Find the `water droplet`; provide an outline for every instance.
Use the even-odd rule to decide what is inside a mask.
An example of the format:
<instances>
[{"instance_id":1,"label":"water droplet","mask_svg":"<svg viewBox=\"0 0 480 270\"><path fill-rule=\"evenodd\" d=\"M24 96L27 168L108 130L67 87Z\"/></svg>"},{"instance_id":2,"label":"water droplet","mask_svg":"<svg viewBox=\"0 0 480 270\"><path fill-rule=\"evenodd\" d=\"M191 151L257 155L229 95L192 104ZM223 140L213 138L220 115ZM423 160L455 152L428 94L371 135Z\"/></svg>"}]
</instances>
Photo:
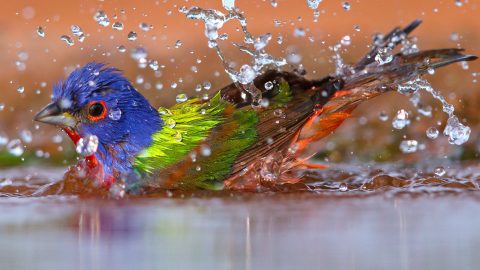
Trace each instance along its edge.
<instances>
[{"instance_id":1,"label":"water droplet","mask_svg":"<svg viewBox=\"0 0 480 270\"><path fill-rule=\"evenodd\" d=\"M76 25L72 25L71 27L71 31L73 35L78 37L84 34L83 31L80 26Z\"/></svg>"},{"instance_id":2,"label":"water droplet","mask_svg":"<svg viewBox=\"0 0 480 270\"><path fill-rule=\"evenodd\" d=\"M179 48L183 45L183 42L181 40L177 40L175 43L174 48L178 49Z\"/></svg>"},{"instance_id":3,"label":"water droplet","mask_svg":"<svg viewBox=\"0 0 480 270\"><path fill-rule=\"evenodd\" d=\"M300 27L298 27L294 29L294 31L293 36L296 37L304 37L306 34L304 29Z\"/></svg>"},{"instance_id":4,"label":"water droplet","mask_svg":"<svg viewBox=\"0 0 480 270\"><path fill-rule=\"evenodd\" d=\"M344 192L348 191L348 185L345 183L340 183L339 188L338 187L339 191Z\"/></svg>"},{"instance_id":5,"label":"water droplet","mask_svg":"<svg viewBox=\"0 0 480 270\"><path fill-rule=\"evenodd\" d=\"M262 100L260 102L260 106L264 108L268 108L270 104L269 100L266 98L262 98Z\"/></svg>"},{"instance_id":6,"label":"water droplet","mask_svg":"<svg viewBox=\"0 0 480 270\"><path fill-rule=\"evenodd\" d=\"M25 90L24 86L18 86L17 88L17 92L20 93L24 93L25 91Z\"/></svg>"},{"instance_id":7,"label":"water droplet","mask_svg":"<svg viewBox=\"0 0 480 270\"><path fill-rule=\"evenodd\" d=\"M417 151L418 147L418 142L415 140L403 140L400 144L400 148L401 152L406 153L413 153Z\"/></svg>"},{"instance_id":8,"label":"water droplet","mask_svg":"<svg viewBox=\"0 0 480 270\"><path fill-rule=\"evenodd\" d=\"M149 62L149 66L152 70L157 71L159 68L159 64L157 60L150 60Z\"/></svg>"},{"instance_id":9,"label":"water droplet","mask_svg":"<svg viewBox=\"0 0 480 270\"><path fill-rule=\"evenodd\" d=\"M202 84L204 89L206 90L210 90L212 86L211 82L207 81L204 81Z\"/></svg>"},{"instance_id":10,"label":"water droplet","mask_svg":"<svg viewBox=\"0 0 480 270\"><path fill-rule=\"evenodd\" d=\"M272 38L272 34L268 33L257 37L254 41L254 46L255 50L259 51L265 48L268 44Z\"/></svg>"},{"instance_id":11,"label":"water droplet","mask_svg":"<svg viewBox=\"0 0 480 270\"><path fill-rule=\"evenodd\" d=\"M459 42L460 36L457 32L456 32L452 32L449 37L451 41L457 42L458 40Z\"/></svg>"},{"instance_id":12,"label":"water droplet","mask_svg":"<svg viewBox=\"0 0 480 270\"><path fill-rule=\"evenodd\" d=\"M176 101L177 103L184 102L188 100L188 96L184 93L181 93L176 96Z\"/></svg>"},{"instance_id":13,"label":"water droplet","mask_svg":"<svg viewBox=\"0 0 480 270\"><path fill-rule=\"evenodd\" d=\"M122 115L122 111L118 108L112 108L109 113L109 118L115 121L121 120L120 119Z\"/></svg>"},{"instance_id":14,"label":"water droplet","mask_svg":"<svg viewBox=\"0 0 480 270\"><path fill-rule=\"evenodd\" d=\"M96 12L94 16L94 20L100 25L104 27L106 27L108 26L110 22L108 18L108 17L103 10L100 10Z\"/></svg>"},{"instance_id":15,"label":"water droplet","mask_svg":"<svg viewBox=\"0 0 480 270\"><path fill-rule=\"evenodd\" d=\"M349 11L351 8L351 4L348 2L344 2L343 1L342 6L345 11Z\"/></svg>"},{"instance_id":16,"label":"water droplet","mask_svg":"<svg viewBox=\"0 0 480 270\"><path fill-rule=\"evenodd\" d=\"M434 127L431 127L426 130L426 135L429 139L433 139L432 140L437 138L439 134L439 130L438 129Z\"/></svg>"},{"instance_id":17,"label":"water droplet","mask_svg":"<svg viewBox=\"0 0 480 270\"><path fill-rule=\"evenodd\" d=\"M277 39L277 44L282 44L283 42L283 37L282 36L278 36Z\"/></svg>"},{"instance_id":18,"label":"water droplet","mask_svg":"<svg viewBox=\"0 0 480 270\"><path fill-rule=\"evenodd\" d=\"M147 23L143 22L139 24L139 27L142 31L146 32L153 28L153 26Z\"/></svg>"},{"instance_id":19,"label":"water droplet","mask_svg":"<svg viewBox=\"0 0 480 270\"><path fill-rule=\"evenodd\" d=\"M380 65L383 65L389 63L393 60L393 56L391 53L391 49L388 47L384 48L379 48L375 57L375 61Z\"/></svg>"},{"instance_id":20,"label":"water droplet","mask_svg":"<svg viewBox=\"0 0 480 270\"><path fill-rule=\"evenodd\" d=\"M172 113L169 109L162 107L161 106L158 110L160 115L172 115Z\"/></svg>"},{"instance_id":21,"label":"water droplet","mask_svg":"<svg viewBox=\"0 0 480 270\"><path fill-rule=\"evenodd\" d=\"M118 51L122 53L126 52L126 47L123 45L121 45L117 47Z\"/></svg>"},{"instance_id":22,"label":"water droplet","mask_svg":"<svg viewBox=\"0 0 480 270\"><path fill-rule=\"evenodd\" d=\"M136 79L136 83L139 84L143 84L144 82L144 77L141 75L137 75Z\"/></svg>"},{"instance_id":23,"label":"water droplet","mask_svg":"<svg viewBox=\"0 0 480 270\"><path fill-rule=\"evenodd\" d=\"M120 182L113 183L109 190L109 192L113 198L118 199L119 199L123 198L126 194L126 188L124 183Z\"/></svg>"},{"instance_id":24,"label":"water droplet","mask_svg":"<svg viewBox=\"0 0 480 270\"><path fill-rule=\"evenodd\" d=\"M84 156L89 156L93 154L97 151L99 142L97 136L93 135L87 135L86 137L82 138L79 139L76 146L76 152L81 155Z\"/></svg>"},{"instance_id":25,"label":"water droplet","mask_svg":"<svg viewBox=\"0 0 480 270\"><path fill-rule=\"evenodd\" d=\"M284 118L282 119L286 118L287 115L286 114L282 109L275 109L273 113L275 117Z\"/></svg>"},{"instance_id":26,"label":"water droplet","mask_svg":"<svg viewBox=\"0 0 480 270\"><path fill-rule=\"evenodd\" d=\"M137 46L131 50L131 55L130 53L131 58L137 61L139 61L143 59L146 59L148 55L148 50L141 46Z\"/></svg>"},{"instance_id":27,"label":"water droplet","mask_svg":"<svg viewBox=\"0 0 480 270\"><path fill-rule=\"evenodd\" d=\"M176 122L173 118L169 118L165 121L165 125L169 128L174 128L176 126Z\"/></svg>"},{"instance_id":28,"label":"water droplet","mask_svg":"<svg viewBox=\"0 0 480 270\"><path fill-rule=\"evenodd\" d=\"M9 142L6 147L8 152L13 155L16 156L20 156L24 153L24 149L20 140L18 139L14 139Z\"/></svg>"},{"instance_id":29,"label":"water droplet","mask_svg":"<svg viewBox=\"0 0 480 270\"><path fill-rule=\"evenodd\" d=\"M408 112L407 112L403 109L402 109L398 111L396 116L395 117L392 122L392 126L396 129L402 129L408 125L410 124L410 122L408 118Z\"/></svg>"},{"instance_id":30,"label":"water droplet","mask_svg":"<svg viewBox=\"0 0 480 270\"><path fill-rule=\"evenodd\" d=\"M8 142L8 137L4 132L0 132L0 146L3 146L7 144Z\"/></svg>"},{"instance_id":31,"label":"water droplet","mask_svg":"<svg viewBox=\"0 0 480 270\"><path fill-rule=\"evenodd\" d=\"M61 41L65 42L68 46L72 46L74 45L74 41L73 40L70 36L66 35L62 35L60 38Z\"/></svg>"},{"instance_id":32,"label":"water droplet","mask_svg":"<svg viewBox=\"0 0 480 270\"><path fill-rule=\"evenodd\" d=\"M52 138L52 142L56 144L60 144L63 140L62 136L57 134L58 135L54 135Z\"/></svg>"},{"instance_id":33,"label":"water droplet","mask_svg":"<svg viewBox=\"0 0 480 270\"><path fill-rule=\"evenodd\" d=\"M235 9L235 0L222 0L222 3L223 7L227 10L231 10Z\"/></svg>"},{"instance_id":34,"label":"water droplet","mask_svg":"<svg viewBox=\"0 0 480 270\"><path fill-rule=\"evenodd\" d=\"M341 39L341 44L345 46L349 46L351 44L351 40L350 36L347 35L345 36Z\"/></svg>"},{"instance_id":35,"label":"water droplet","mask_svg":"<svg viewBox=\"0 0 480 270\"><path fill-rule=\"evenodd\" d=\"M182 136L181 132L177 131L173 136L173 139L178 142L181 142L183 140L183 136Z\"/></svg>"},{"instance_id":36,"label":"water droplet","mask_svg":"<svg viewBox=\"0 0 480 270\"><path fill-rule=\"evenodd\" d=\"M252 83L256 76L255 70L254 72L253 68L249 65L245 64L240 68L240 72L237 77L237 80L242 84L247 84Z\"/></svg>"},{"instance_id":37,"label":"water droplet","mask_svg":"<svg viewBox=\"0 0 480 270\"><path fill-rule=\"evenodd\" d=\"M161 82L157 82L155 85L155 88L158 90L162 90L164 86L163 85Z\"/></svg>"},{"instance_id":38,"label":"water droplet","mask_svg":"<svg viewBox=\"0 0 480 270\"><path fill-rule=\"evenodd\" d=\"M322 0L307 0L307 3L308 7L314 10L316 10L318 7L321 1L322 3Z\"/></svg>"},{"instance_id":39,"label":"water droplet","mask_svg":"<svg viewBox=\"0 0 480 270\"><path fill-rule=\"evenodd\" d=\"M36 31L38 36L43 38L44 36L45 38L45 33L43 28L42 26L38 26Z\"/></svg>"},{"instance_id":40,"label":"water droplet","mask_svg":"<svg viewBox=\"0 0 480 270\"><path fill-rule=\"evenodd\" d=\"M388 120L389 117L388 116L386 112L384 111L383 111L379 113L379 119L384 122Z\"/></svg>"},{"instance_id":41,"label":"water droplet","mask_svg":"<svg viewBox=\"0 0 480 270\"><path fill-rule=\"evenodd\" d=\"M271 90L274 86L274 85L271 81L267 81L264 85L265 89L267 90Z\"/></svg>"},{"instance_id":42,"label":"water droplet","mask_svg":"<svg viewBox=\"0 0 480 270\"><path fill-rule=\"evenodd\" d=\"M447 120L447 124L443 132L443 134L449 137L448 140L449 144L461 145L468 141L471 131L471 129L461 123L460 122L456 116L452 116Z\"/></svg>"},{"instance_id":43,"label":"water droplet","mask_svg":"<svg viewBox=\"0 0 480 270\"><path fill-rule=\"evenodd\" d=\"M26 64L24 62L20 61L16 61L15 64L18 71L24 71L26 68Z\"/></svg>"},{"instance_id":44,"label":"water droplet","mask_svg":"<svg viewBox=\"0 0 480 270\"><path fill-rule=\"evenodd\" d=\"M32 133L30 130L22 130L19 135L20 135L20 137L23 142L28 144L32 142L33 138Z\"/></svg>"},{"instance_id":45,"label":"water droplet","mask_svg":"<svg viewBox=\"0 0 480 270\"><path fill-rule=\"evenodd\" d=\"M210 156L212 152L210 147L207 145L202 145L200 148L200 154L205 157L206 157Z\"/></svg>"},{"instance_id":46,"label":"water droplet","mask_svg":"<svg viewBox=\"0 0 480 270\"><path fill-rule=\"evenodd\" d=\"M116 22L112 24L112 29L114 29L120 31L124 30L124 26L123 23L119 22Z\"/></svg>"},{"instance_id":47,"label":"water droplet","mask_svg":"<svg viewBox=\"0 0 480 270\"><path fill-rule=\"evenodd\" d=\"M445 175L446 172L445 169L441 166L437 167L434 169L434 173L436 176L443 177L441 176Z\"/></svg>"},{"instance_id":48,"label":"water droplet","mask_svg":"<svg viewBox=\"0 0 480 270\"><path fill-rule=\"evenodd\" d=\"M128 40L133 41L135 41L137 38L137 33L133 31L130 31L127 36Z\"/></svg>"}]
</instances>

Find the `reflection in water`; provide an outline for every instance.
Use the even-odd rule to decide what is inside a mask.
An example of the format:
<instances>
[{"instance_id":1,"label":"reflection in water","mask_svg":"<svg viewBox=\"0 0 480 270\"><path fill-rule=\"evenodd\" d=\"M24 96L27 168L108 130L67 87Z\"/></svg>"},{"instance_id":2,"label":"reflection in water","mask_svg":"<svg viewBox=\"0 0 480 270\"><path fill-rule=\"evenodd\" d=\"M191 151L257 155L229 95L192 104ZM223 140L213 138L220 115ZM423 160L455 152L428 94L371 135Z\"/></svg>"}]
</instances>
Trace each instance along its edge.
<instances>
[{"instance_id":1,"label":"reflection in water","mask_svg":"<svg viewBox=\"0 0 480 270\"><path fill-rule=\"evenodd\" d=\"M473 269L480 261L476 255L480 245L480 238L477 233L480 222L479 196L466 191L460 194L409 195L405 194L393 197L381 195L317 194L263 194L237 195L225 198L151 199L132 199L119 201L103 200L81 200L74 197L53 196L48 198L4 198L0 200L2 211L0 218L0 269L193 269L349 269Z\"/></svg>"}]
</instances>

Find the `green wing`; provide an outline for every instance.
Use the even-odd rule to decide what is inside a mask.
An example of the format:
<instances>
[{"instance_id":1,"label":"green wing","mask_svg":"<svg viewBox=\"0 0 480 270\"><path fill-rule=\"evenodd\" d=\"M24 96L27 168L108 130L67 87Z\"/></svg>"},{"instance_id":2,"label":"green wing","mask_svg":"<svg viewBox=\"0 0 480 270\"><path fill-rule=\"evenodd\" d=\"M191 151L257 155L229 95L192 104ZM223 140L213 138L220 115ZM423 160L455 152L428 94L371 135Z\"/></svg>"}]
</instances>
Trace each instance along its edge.
<instances>
[{"instance_id":1,"label":"green wing","mask_svg":"<svg viewBox=\"0 0 480 270\"><path fill-rule=\"evenodd\" d=\"M223 180L233 174L237 174L257 158L279 149L288 142L304 121L311 110L311 101L301 96L296 98L302 102L294 102L294 96L288 83L282 79L278 79L279 84L272 91L268 108L254 110L251 106L242 106L223 99L220 92L209 101L203 103L196 98L176 105L169 109L161 108L160 112L164 123L163 129L153 134L153 143L135 158L135 167L140 173L153 176L142 184L144 187L195 188L217 189L223 187ZM201 155L202 146L208 146L211 150L209 155ZM286 113L284 117L279 117L274 110L280 109ZM270 144L271 139L276 142Z\"/></svg>"},{"instance_id":2,"label":"green wing","mask_svg":"<svg viewBox=\"0 0 480 270\"><path fill-rule=\"evenodd\" d=\"M212 129L224 120L224 111L228 103L220 99L220 95L217 95L208 102L203 103L197 99L192 99L175 105L169 109L164 108L160 108L159 111L164 122L164 125L161 130L153 134L152 139L152 144L137 156L134 165L139 172L149 174L160 169L163 169L181 160L203 140L208 136Z\"/></svg>"}]
</instances>

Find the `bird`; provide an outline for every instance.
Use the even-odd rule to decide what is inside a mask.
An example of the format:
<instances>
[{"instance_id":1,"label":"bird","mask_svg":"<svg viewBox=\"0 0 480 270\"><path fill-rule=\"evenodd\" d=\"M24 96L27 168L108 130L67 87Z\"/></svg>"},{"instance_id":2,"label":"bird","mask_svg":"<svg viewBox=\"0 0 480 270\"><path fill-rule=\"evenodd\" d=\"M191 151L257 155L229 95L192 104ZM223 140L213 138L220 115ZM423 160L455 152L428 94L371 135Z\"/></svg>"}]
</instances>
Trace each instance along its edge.
<instances>
[{"instance_id":1,"label":"bird","mask_svg":"<svg viewBox=\"0 0 480 270\"><path fill-rule=\"evenodd\" d=\"M261 92L261 103L252 107L252 98L241 84L233 83L216 92L207 100L200 98L185 98L169 108L155 108L125 77L120 70L101 63L91 62L75 70L64 80L53 86L52 101L37 114L33 120L58 126L66 132L77 148L92 146L95 151L87 153L77 166L87 171L84 177L96 182L96 187L108 190L120 182L127 192L143 192L157 188L176 189L255 189L281 182L282 172L296 166L322 166L309 163L299 156L313 143L330 134L350 115L354 108L363 101L395 89L399 84L424 75L429 71L455 62L476 60L475 56L462 54L462 48L442 49L392 54L391 62L379 63L375 59L378 50L397 46L421 23L418 19L404 28L396 28L375 43L365 57L339 74L329 75L317 80L309 80L298 72L267 70L253 81L252 87ZM252 173L258 174L261 181L250 181L244 177L254 179Z\"/></svg>"}]
</instances>

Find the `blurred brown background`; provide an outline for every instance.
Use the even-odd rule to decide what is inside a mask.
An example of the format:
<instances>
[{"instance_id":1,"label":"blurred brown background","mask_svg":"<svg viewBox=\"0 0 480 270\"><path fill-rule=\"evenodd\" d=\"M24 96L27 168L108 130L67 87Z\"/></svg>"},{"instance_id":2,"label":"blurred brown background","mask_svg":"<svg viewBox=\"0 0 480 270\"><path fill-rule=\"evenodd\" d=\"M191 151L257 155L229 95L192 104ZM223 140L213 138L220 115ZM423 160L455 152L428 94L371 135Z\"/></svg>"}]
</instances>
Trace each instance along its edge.
<instances>
[{"instance_id":1,"label":"blurred brown background","mask_svg":"<svg viewBox=\"0 0 480 270\"><path fill-rule=\"evenodd\" d=\"M0 62L2 66L0 81L2 92L0 103L6 106L0 113L0 132L6 133L10 139L18 138L20 131L27 129L33 133L34 142L25 144L28 154L38 150L47 151L53 156L65 156L65 149L72 149L66 138L59 145L52 142L52 136L58 132L54 128L42 125L36 126L31 120L35 112L48 102L52 85L63 78L76 66L92 61L104 62L123 70L128 78L135 82L140 75L145 81L135 86L156 106L172 104L176 94L183 92L193 93L196 84L211 81L213 90L230 83L215 52L208 48L202 22L188 20L177 10L183 6L197 6L222 10L221 0L187 1L154 0L134 1L67 1L59 0L37 1L3 1L0 13ZM392 1L372 0L349 1L352 9L345 11L342 7L342 1L323 1L319 7L320 15L317 22L313 22L313 10L309 9L305 0L277 0L278 6L274 8L269 0L237 0L236 4L246 15L250 32L255 35L271 32L274 36L267 49L273 56L284 57L291 52L300 54L309 77L321 77L333 71L334 67L330 60L332 53L328 48L346 35L352 36L352 43L343 57L346 62L357 60L366 50L374 32L386 32L398 25L405 25L417 17L425 21L414 34L419 38L418 44L421 49L445 47L462 47L472 54L480 55L480 1L430 0L419 1L405 0ZM480 70L480 61L476 61L465 70L458 64L437 72L428 78L456 107L459 115L472 127L473 132L468 145L463 147L450 147L443 136L433 142L425 137L426 128L446 119L437 102L427 102L434 107L433 117L415 121L407 130L391 131L391 118L398 109L403 108L413 111L407 97L392 93L368 102L355 111L357 117L350 120L321 146L330 160L339 161L355 158L370 160L412 159L450 156L454 157L473 158L477 156L477 139L480 121L477 110L480 99ZM231 45L231 41L242 41L237 22L229 22L222 30L230 34L230 39L221 43L228 59L237 60L237 67L250 60ZM140 69L130 55L131 49L141 45L148 50L148 58L157 60L166 67L161 70L161 77L155 77L151 68ZM398 143L404 136L426 144L426 150L413 155L398 155ZM87 35L83 44L77 41L70 47L60 40L61 34L73 36L70 30L71 25L79 25ZM104 10L110 21L109 27L102 27L92 18L97 10ZM299 26L306 31L305 37L295 37L292 32ZM110 26L116 21L124 23L124 31L116 31ZM383 110L390 116L388 122L381 122L377 116ZM130 30L138 33L137 41L128 41L127 34ZM138 25L143 22L150 24L154 27L146 33ZM45 29L45 38L39 37L36 32L38 25ZM116 49L123 44L128 50L123 54ZM25 86L25 93L17 93L18 86ZM283 44L277 44L276 38L283 35ZM176 40L181 40L182 46L175 48ZM155 89L158 83L164 84L162 90ZM459 38L455 41L450 37L456 33ZM172 82L179 84L174 90L171 86ZM274 20L280 20L280 25L275 25ZM192 65L199 71L194 73ZM354 31L356 25L361 31Z\"/></svg>"}]
</instances>

